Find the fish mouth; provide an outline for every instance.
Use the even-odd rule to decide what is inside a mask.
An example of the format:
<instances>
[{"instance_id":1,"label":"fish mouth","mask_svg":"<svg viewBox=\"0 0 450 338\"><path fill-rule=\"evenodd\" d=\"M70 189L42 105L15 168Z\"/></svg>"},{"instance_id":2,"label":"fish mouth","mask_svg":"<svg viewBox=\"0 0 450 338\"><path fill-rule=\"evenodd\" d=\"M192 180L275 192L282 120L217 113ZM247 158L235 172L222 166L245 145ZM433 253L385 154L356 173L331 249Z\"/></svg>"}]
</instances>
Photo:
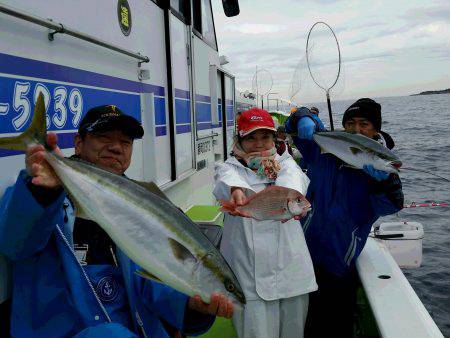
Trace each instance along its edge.
<instances>
[{"instance_id":1,"label":"fish mouth","mask_svg":"<svg viewBox=\"0 0 450 338\"><path fill-rule=\"evenodd\" d=\"M393 167L398 170L401 168L402 164L401 162L393 161L392 160L389 164Z\"/></svg>"},{"instance_id":2,"label":"fish mouth","mask_svg":"<svg viewBox=\"0 0 450 338\"><path fill-rule=\"evenodd\" d=\"M238 293L240 294L236 294L236 297L239 302L241 306L246 304L246 299L243 293Z\"/></svg>"},{"instance_id":3,"label":"fish mouth","mask_svg":"<svg viewBox=\"0 0 450 338\"><path fill-rule=\"evenodd\" d=\"M234 301L234 305L242 307L244 307L246 303L246 299L244 294L241 292L236 292L234 295L238 302Z\"/></svg>"}]
</instances>

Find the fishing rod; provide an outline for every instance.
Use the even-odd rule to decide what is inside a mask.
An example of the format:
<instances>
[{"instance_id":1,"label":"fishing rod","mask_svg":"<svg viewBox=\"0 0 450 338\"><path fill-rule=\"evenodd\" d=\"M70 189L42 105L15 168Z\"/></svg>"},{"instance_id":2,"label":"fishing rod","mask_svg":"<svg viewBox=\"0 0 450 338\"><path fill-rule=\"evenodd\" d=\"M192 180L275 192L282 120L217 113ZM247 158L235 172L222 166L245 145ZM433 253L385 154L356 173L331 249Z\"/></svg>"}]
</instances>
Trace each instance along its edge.
<instances>
[{"instance_id":1,"label":"fishing rod","mask_svg":"<svg viewBox=\"0 0 450 338\"><path fill-rule=\"evenodd\" d=\"M450 182L450 179L449 179L445 177L430 171L425 170L421 169L414 168L408 167L402 167L398 170L401 172L402 170L413 171L424 173L426 173L442 179L446 181L446 182Z\"/></svg>"},{"instance_id":2,"label":"fishing rod","mask_svg":"<svg viewBox=\"0 0 450 338\"><path fill-rule=\"evenodd\" d=\"M445 202L437 203L438 202L426 203L421 203L411 202L411 204L406 204L405 203L404 208L409 208L428 207L445 207L450 206L450 204Z\"/></svg>"},{"instance_id":3,"label":"fishing rod","mask_svg":"<svg viewBox=\"0 0 450 338\"><path fill-rule=\"evenodd\" d=\"M336 84L339 78L341 71L341 55L339 43L336 35L331 27L325 22L319 21L314 24L311 28L308 34L306 48L306 56L308 69L311 77L314 82L317 86L325 91L326 95L330 123L330 127L333 132L334 128L332 113L330 98L330 91ZM338 54L338 69L336 77L334 81L331 86L321 85L317 79L313 74L310 63L311 52L310 49L313 45L310 41L312 32L315 27L320 24L325 25L331 32L335 40Z\"/></svg>"}]
</instances>

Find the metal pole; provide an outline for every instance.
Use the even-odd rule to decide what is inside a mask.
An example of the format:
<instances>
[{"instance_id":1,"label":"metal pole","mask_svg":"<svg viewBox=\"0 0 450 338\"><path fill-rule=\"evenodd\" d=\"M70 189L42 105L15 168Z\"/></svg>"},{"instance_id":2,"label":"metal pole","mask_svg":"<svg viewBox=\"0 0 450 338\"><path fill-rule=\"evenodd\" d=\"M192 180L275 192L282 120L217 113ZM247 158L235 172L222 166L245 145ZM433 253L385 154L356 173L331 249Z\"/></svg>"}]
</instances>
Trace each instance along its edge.
<instances>
[{"instance_id":1,"label":"metal pole","mask_svg":"<svg viewBox=\"0 0 450 338\"><path fill-rule=\"evenodd\" d=\"M256 82L256 88L257 108L258 106L258 93L259 95L258 90L258 68L256 64L255 80Z\"/></svg>"},{"instance_id":2,"label":"metal pole","mask_svg":"<svg viewBox=\"0 0 450 338\"><path fill-rule=\"evenodd\" d=\"M140 62L148 63L150 61L148 57L120 47L99 39L93 36L88 35L67 27L60 23L56 23L49 19L45 19L5 5L0 3L0 12L11 16L54 30L48 34L49 41L53 41L55 34L66 34L71 36L106 48L126 55L136 59Z\"/></svg>"},{"instance_id":3,"label":"metal pole","mask_svg":"<svg viewBox=\"0 0 450 338\"><path fill-rule=\"evenodd\" d=\"M331 131L334 131L334 127L333 122L332 112L329 93L327 90L326 95L328 108L330 124Z\"/></svg>"}]
</instances>

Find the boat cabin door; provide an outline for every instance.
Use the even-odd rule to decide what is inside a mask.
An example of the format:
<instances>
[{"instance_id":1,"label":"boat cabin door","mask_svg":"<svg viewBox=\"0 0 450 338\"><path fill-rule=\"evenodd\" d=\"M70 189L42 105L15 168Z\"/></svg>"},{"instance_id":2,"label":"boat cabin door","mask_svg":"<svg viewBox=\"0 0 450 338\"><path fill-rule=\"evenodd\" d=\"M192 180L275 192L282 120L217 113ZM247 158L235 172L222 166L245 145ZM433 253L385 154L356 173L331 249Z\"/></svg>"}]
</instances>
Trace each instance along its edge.
<instances>
[{"instance_id":1,"label":"boat cabin door","mask_svg":"<svg viewBox=\"0 0 450 338\"><path fill-rule=\"evenodd\" d=\"M172 85L167 88L172 91L169 94L169 115L172 120L170 124L172 128L171 133L173 135L172 144L173 145L172 154L174 154L172 164L172 180L176 180L190 173L195 170L194 147L193 104L192 63L190 29L189 23L190 19L190 6L188 1L171 0L171 6L169 14L170 48L171 71L167 78Z\"/></svg>"}]
</instances>

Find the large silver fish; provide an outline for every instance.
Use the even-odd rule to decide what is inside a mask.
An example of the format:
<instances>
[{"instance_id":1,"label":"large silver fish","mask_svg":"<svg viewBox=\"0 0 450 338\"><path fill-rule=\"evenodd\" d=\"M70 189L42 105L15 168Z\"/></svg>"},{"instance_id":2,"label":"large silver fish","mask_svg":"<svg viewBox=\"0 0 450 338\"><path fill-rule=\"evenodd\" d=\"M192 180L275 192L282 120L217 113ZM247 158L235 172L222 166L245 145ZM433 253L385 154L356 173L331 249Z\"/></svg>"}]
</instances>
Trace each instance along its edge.
<instances>
[{"instance_id":1,"label":"large silver fish","mask_svg":"<svg viewBox=\"0 0 450 338\"><path fill-rule=\"evenodd\" d=\"M390 173L398 173L402 163L396 154L378 142L361 134L357 134L341 131L332 131L328 132L323 132L315 133L313 137L315 141L320 147L323 153L330 153L339 158L349 165L355 168L362 169L364 165L372 164L375 169L384 171Z\"/></svg>"},{"instance_id":2,"label":"large silver fish","mask_svg":"<svg viewBox=\"0 0 450 338\"><path fill-rule=\"evenodd\" d=\"M152 278L191 296L198 294L205 302L209 302L212 292L224 294L239 308L245 303L245 298L239 282L231 269L220 253L191 220L171 202L159 195L160 191L151 192L144 186L124 177L108 172L86 162L61 157L51 152L46 152L46 159L58 176L74 204L76 216L95 221L103 228L122 251L143 269L141 275ZM19 136L0 139L0 148L15 150L24 150L28 145L44 143L46 137L44 100L42 94L38 97L32 123L29 129Z\"/></svg>"}]
</instances>

